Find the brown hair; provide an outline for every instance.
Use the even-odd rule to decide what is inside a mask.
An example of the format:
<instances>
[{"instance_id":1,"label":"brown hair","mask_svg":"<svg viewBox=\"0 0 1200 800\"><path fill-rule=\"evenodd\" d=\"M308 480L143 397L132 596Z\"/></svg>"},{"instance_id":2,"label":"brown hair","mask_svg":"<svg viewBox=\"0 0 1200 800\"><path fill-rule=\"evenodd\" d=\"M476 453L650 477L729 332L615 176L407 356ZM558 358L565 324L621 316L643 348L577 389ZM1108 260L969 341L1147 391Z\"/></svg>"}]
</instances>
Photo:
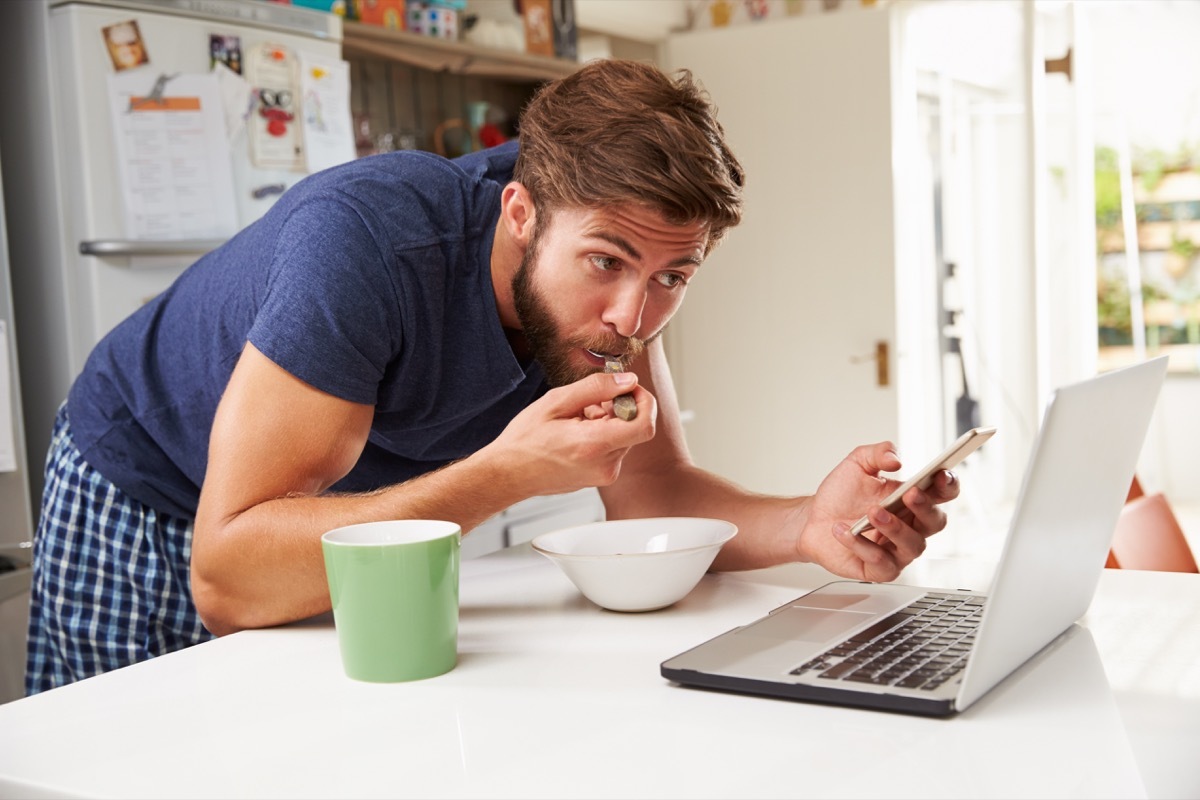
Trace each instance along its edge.
<instances>
[{"instance_id":1,"label":"brown hair","mask_svg":"<svg viewBox=\"0 0 1200 800\"><path fill-rule=\"evenodd\" d=\"M729 148L709 97L687 70L681 70L672 78L650 64L626 60L595 60L571 75L542 87L523 110L519 127L520 151L512 178L526 186L541 217L548 218L554 209L564 207L598 208L639 202L659 211L668 222L681 225L705 220L710 224L709 252L729 229L741 221L744 175L741 166Z\"/></svg>"}]
</instances>

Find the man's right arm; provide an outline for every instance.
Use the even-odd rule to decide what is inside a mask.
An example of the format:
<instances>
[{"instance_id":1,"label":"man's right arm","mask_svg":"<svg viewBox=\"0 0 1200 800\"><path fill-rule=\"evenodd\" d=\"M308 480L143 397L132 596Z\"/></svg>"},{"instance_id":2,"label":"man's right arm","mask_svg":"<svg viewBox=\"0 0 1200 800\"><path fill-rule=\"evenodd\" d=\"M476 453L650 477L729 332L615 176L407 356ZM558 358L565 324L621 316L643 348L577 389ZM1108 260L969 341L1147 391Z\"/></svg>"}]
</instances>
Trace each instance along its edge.
<instances>
[{"instance_id":1,"label":"man's right arm","mask_svg":"<svg viewBox=\"0 0 1200 800\"><path fill-rule=\"evenodd\" d=\"M327 611L330 605L319 536L334 527L383 519L426 518L453 520L466 532L518 500L612 482L629 447L654 436L653 397L638 388L640 424L609 417L590 420L584 410L629 390L610 375L595 375L569 387L553 390L524 411L488 447L434 472L372 493L337 495L326 492L355 465L369 436L374 407L342 400L303 383L247 343L218 407L210 440L208 463L194 530L191 567L192 593L200 616L211 632L221 635L238 630L286 623Z\"/></svg>"}]
</instances>

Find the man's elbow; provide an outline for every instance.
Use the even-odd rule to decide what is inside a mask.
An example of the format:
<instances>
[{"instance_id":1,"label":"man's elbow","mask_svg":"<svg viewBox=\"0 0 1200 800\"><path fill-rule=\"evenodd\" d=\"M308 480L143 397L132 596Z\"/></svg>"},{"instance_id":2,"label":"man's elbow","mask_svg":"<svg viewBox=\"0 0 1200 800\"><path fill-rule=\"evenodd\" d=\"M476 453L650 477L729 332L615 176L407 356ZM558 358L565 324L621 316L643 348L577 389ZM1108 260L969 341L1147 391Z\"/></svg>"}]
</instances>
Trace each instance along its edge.
<instances>
[{"instance_id":1,"label":"man's elbow","mask_svg":"<svg viewBox=\"0 0 1200 800\"><path fill-rule=\"evenodd\" d=\"M193 563L191 572L192 598L201 622L208 631L217 636L222 636L252 627L243 621L239 608L240 604L219 583L205 579Z\"/></svg>"}]
</instances>

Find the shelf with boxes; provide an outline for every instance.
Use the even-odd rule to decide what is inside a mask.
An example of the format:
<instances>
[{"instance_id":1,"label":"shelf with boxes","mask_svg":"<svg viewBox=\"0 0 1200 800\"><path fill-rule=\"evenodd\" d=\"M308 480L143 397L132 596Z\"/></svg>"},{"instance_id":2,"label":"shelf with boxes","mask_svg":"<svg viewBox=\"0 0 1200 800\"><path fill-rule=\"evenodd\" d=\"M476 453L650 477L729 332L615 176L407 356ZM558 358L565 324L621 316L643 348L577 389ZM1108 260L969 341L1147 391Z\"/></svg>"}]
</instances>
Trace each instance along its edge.
<instances>
[{"instance_id":1,"label":"shelf with boxes","mask_svg":"<svg viewBox=\"0 0 1200 800\"><path fill-rule=\"evenodd\" d=\"M453 157L515 135L517 115L541 83L571 74L580 66L573 60L526 53L347 19L343 26L343 56L351 65L351 102L355 125L357 150L360 156L395 149L422 149Z\"/></svg>"},{"instance_id":2,"label":"shelf with boxes","mask_svg":"<svg viewBox=\"0 0 1200 800\"><path fill-rule=\"evenodd\" d=\"M346 58L376 57L431 71L443 71L458 75L477 76L516 81L538 82L555 79L573 73L579 66L577 61L485 47L346 19L343 26L343 53Z\"/></svg>"}]
</instances>

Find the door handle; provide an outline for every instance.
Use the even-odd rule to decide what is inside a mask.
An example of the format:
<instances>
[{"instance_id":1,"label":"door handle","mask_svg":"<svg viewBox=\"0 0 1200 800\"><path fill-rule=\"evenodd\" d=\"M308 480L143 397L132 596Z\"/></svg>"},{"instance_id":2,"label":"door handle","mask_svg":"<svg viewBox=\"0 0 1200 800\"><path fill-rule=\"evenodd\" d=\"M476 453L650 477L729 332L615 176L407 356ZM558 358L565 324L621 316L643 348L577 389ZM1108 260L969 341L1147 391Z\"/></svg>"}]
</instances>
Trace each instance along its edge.
<instances>
[{"instance_id":1,"label":"door handle","mask_svg":"<svg viewBox=\"0 0 1200 800\"><path fill-rule=\"evenodd\" d=\"M1056 59L1044 59L1044 67L1046 74L1057 73L1061 73L1065 75L1068 82L1072 82L1073 72L1073 57L1072 48L1068 47L1065 55Z\"/></svg>"},{"instance_id":2,"label":"door handle","mask_svg":"<svg viewBox=\"0 0 1200 800\"><path fill-rule=\"evenodd\" d=\"M873 353L860 356L855 356L850 359L852 363L862 363L867 361L874 360L876 367L876 381L878 387L886 387L890 385L889 361L889 346L887 340L878 340Z\"/></svg>"}]
</instances>

